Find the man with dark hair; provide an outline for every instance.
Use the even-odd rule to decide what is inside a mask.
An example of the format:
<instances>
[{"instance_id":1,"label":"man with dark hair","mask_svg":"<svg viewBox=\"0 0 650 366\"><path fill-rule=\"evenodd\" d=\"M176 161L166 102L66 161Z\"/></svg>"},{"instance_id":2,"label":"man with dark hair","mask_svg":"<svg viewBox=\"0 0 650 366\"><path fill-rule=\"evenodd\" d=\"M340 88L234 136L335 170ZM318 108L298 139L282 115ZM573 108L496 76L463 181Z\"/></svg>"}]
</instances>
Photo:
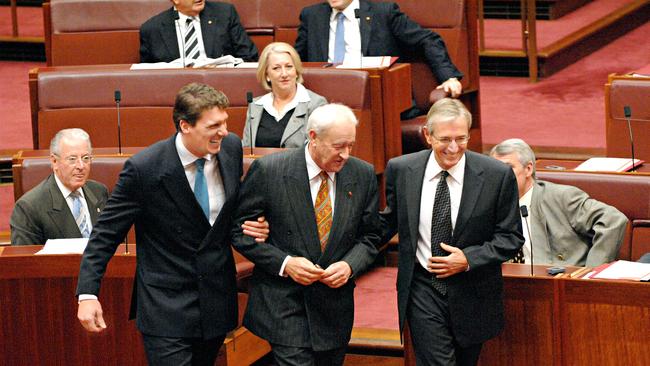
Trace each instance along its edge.
<instances>
[{"instance_id":1,"label":"man with dark hair","mask_svg":"<svg viewBox=\"0 0 650 366\"><path fill-rule=\"evenodd\" d=\"M193 83L182 88L177 95L173 115L177 133L170 138L156 143L127 160L114 190L92 233L81 263L77 293L79 302L78 319L89 332L100 332L106 328L98 298L100 283L109 261L131 226L135 224L137 247L137 262L132 303L138 328L142 334L148 361L153 365L212 365L227 332L237 326L237 292L235 278L235 266L230 246L231 215L237 203L242 167L242 143L234 134L229 134L226 127L228 98L208 85ZM252 230L260 241L264 240L268 231L265 223L245 222L245 229Z\"/></svg>"},{"instance_id":2,"label":"man with dark hair","mask_svg":"<svg viewBox=\"0 0 650 366\"><path fill-rule=\"evenodd\" d=\"M245 61L256 61L258 56L257 48L251 41L241 23L235 7L231 4L220 2L207 2L203 0L172 0L173 7L147 20L140 28L140 62L170 62L177 59L184 59L187 65L193 60L200 58L216 58L226 55L230 55L241 58Z\"/></svg>"},{"instance_id":3,"label":"man with dark hair","mask_svg":"<svg viewBox=\"0 0 650 366\"><path fill-rule=\"evenodd\" d=\"M236 214L233 244L238 251L255 263L244 324L252 332L270 342L275 361L278 366L297 365L342 365L352 329L354 312L354 282L352 275L357 276L368 267L376 255L379 232L377 182L373 167L349 155L356 138L357 118L348 107L337 104L327 104L314 110L308 120L307 129L310 140L306 146L267 156L253 162L242 187L242 197ZM264 214L273 229L266 244L258 244L243 235L238 224Z\"/></svg>"},{"instance_id":4,"label":"man with dark hair","mask_svg":"<svg viewBox=\"0 0 650 366\"><path fill-rule=\"evenodd\" d=\"M50 157L53 173L41 183L22 196L16 203L10 221L12 245L46 244L47 239L88 237L96 221L108 198L107 188L101 183L88 179L90 173L92 158L91 142L88 134L82 129L74 128L59 131L52 140L50 146Z\"/></svg>"},{"instance_id":5,"label":"man with dark hair","mask_svg":"<svg viewBox=\"0 0 650 366\"><path fill-rule=\"evenodd\" d=\"M300 24L295 46L303 61L341 63L345 60L359 60L361 56L404 56L408 53L420 53L440 84L439 88L456 98L462 91L460 80L463 75L451 61L444 42L438 34L421 27L400 10L399 6L392 2L378 2L363 0L329 0L325 2L309 6L303 9L300 15ZM355 19L357 13L360 19Z\"/></svg>"},{"instance_id":6,"label":"man with dark hair","mask_svg":"<svg viewBox=\"0 0 650 366\"><path fill-rule=\"evenodd\" d=\"M488 157L466 150L471 124L471 115L459 100L444 98L434 104L428 114L424 133L432 149L402 156L390 160L386 169L386 191L387 207L381 214L385 230L382 238L387 241L399 230L398 301L400 329L408 322L416 358L418 365L475 365L478 361L483 342L498 335L504 324L501 263L513 257L523 243L518 212L517 185L512 170Z\"/></svg>"}]
</instances>

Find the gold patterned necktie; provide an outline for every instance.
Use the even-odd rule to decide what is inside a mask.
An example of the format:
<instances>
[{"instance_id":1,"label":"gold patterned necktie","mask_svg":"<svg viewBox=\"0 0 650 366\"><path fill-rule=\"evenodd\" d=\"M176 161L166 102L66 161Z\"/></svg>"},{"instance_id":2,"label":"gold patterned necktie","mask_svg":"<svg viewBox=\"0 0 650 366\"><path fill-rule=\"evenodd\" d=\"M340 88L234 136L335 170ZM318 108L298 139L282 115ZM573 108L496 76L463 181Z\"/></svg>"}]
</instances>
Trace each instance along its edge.
<instances>
[{"instance_id":1,"label":"gold patterned necktie","mask_svg":"<svg viewBox=\"0 0 650 366\"><path fill-rule=\"evenodd\" d=\"M321 251L323 253L327 244L332 224L332 207L329 195L328 174L322 170L319 175L321 178L321 183L317 195L315 205L315 211L320 243Z\"/></svg>"}]
</instances>

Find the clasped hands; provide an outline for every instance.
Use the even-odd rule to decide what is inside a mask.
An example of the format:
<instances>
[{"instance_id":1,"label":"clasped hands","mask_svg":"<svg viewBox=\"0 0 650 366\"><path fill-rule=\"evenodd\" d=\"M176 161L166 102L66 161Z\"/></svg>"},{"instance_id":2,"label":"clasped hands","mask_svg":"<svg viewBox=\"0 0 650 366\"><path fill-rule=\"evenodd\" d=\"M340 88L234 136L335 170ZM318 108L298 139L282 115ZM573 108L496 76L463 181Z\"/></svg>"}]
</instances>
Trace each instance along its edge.
<instances>
[{"instance_id":1,"label":"clasped hands","mask_svg":"<svg viewBox=\"0 0 650 366\"><path fill-rule=\"evenodd\" d=\"M434 256L429 258L428 261L427 269L430 273L435 274L437 278L446 278L456 274L467 270L468 266L468 262L463 251L456 247L448 245L444 243L440 243L442 249L450 253L448 256Z\"/></svg>"},{"instance_id":2,"label":"clasped hands","mask_svg":"<svg viewBox=\"0 0 650 366\"><path fill-rule=\"evenodd\" d=\"M341 261L333 263L325 269L323 269L306 258L302 257L290 257L284 269L285 273L289 276L296 282L302 285L309 285L318 281L332 288L338 288L346 284L352 274L352 270L348 263Z\"/></svg>"}]
</instances>

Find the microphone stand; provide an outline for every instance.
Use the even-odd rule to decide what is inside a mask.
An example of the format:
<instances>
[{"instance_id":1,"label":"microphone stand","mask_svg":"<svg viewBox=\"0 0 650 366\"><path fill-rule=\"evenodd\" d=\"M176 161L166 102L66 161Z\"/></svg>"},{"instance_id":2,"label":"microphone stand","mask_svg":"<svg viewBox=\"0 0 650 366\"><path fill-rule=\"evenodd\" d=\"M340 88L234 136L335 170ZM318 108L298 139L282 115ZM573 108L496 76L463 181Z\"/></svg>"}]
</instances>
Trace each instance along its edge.
<instances>
[{"instance_id":1,"label":"microphone stand","mask_svg":"<svg viewBox=\"0 0 650 366\"><path fill-rule=\"evenodd\" d=\"M118 153L121 157L122 154L121 139L121 127L120 108L121 96L121 92L119 89L114 91L114 99L116 104L117 118L118 145ZM125 254L129 254L128 243L128 235L124 238L125 246Z\"/></svg>"},{"instance_id":2,"label":"microphone stand","mask_svg":"<svg viewBox=\"0 0 650 366\"><path fill-rule=\"evenodd\" d=\"M252 124L250 120L249 123L249 127L250 147L250 157L253 158L254 156L254 152L253 148L254 144L253 139L253 135ZM251 105L253 101L253 93L249 90L246 94L248 110L249 111L248 115L250 115L251 109Z\"/></svg>"},{"instance_id":3,"label":"microphone stand","mask_svg":"<svg viewBox=\"0 0 650 366\"><path fill-rule=\"evenodd\" d=\"M631 125L631 110L630 106L624 106L624 115L626 119L628 127L629 132L631 149L632 165L631 171L634 172L636 171L635 160L634 146L632 130Z\"/></svg>"},{"instance_id":4,"label":"microphone stand","mask_svg":"<svg viewBox=\"0 0 650 366\"><path fill-rule=\"evenodd\" d=\"M528 212L527 206L523 205L521 206L520 207L520 211L521 215L524 219L526 226L527 231L530 244L530 275L534 277L533 266L533 246L532 239L529 227L528 219L527 219L529 215Z\"/></svg>"},{"instance_id":5,"label":"microphone stand","mask_svg":"<svg viewBox=\"0 0 650 366\"><path fill-rule=\"evenodd\" d=\"M362 43L361 30L361 24L360 13L360 9L354 9L354 15L358 22L359 31L360 39L360 65L359 63L360 67L358 68L362 69L363 67L362 61L363 57Z\"/></svg>"}]
</instances>

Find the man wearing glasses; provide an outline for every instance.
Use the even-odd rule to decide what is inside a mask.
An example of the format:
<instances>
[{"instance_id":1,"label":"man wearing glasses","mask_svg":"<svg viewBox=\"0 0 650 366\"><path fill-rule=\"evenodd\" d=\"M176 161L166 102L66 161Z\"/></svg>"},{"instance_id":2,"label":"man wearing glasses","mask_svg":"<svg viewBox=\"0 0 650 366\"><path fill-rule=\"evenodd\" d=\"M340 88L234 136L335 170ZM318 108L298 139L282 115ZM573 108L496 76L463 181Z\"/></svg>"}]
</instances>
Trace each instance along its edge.
<instances>
[{"instance_id":1,"label":"man wearing glasses","mask_svg":"<svg viewBox=\"0 0 650 366\"><path fill-rule=\"evenodd\" d=\"M12 245L44 244L48 239L63 238L88 238L96 221L108 198L107 187L97 181L88 180L92 158L92 150L89 135L80 128L60 130L52 140L50 146L50 157L53 173L42 182L24 195L16 203L10 221Z\"/></svg>"},{"instance_id":2,"label":"man wearing glasses","mask_svg":"<svg viewBox=\"0 0 650 366\"><path fill-rule=\"evenodd\" d=\"M519 218L517 184L512 170L494 162L489 157L466 150L471 122L471 115L459 100L445 98L435 103L428 114L424 132L433 149L397 157L389 161L386 171L386 208L381 215L384 230L382 236L385 242L399 231L398 300L400 330L407 321L418 365L476 365L483 342L497 335L503 327L504 319L503 311L501 263L513 257L524 242Z\"/></svg>"}]
</instances>

